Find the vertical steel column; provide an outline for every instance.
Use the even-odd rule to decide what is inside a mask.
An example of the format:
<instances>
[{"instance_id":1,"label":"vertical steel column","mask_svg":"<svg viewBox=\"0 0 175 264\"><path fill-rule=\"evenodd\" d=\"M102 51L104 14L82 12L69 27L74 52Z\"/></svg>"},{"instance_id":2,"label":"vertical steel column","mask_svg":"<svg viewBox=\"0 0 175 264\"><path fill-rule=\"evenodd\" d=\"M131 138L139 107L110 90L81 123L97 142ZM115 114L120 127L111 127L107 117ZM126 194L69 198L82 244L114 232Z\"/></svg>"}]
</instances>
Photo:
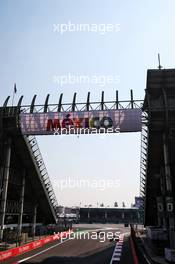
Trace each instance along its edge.
<instances>
[{"instance_id":1,"label":"vertical steel column","mask_svg":"<svg viewBox=\"0 0 175 264\"><path fill-rule=\"evenodd\" d=\"M138 224L140 224L140 220L141 216L140 218L140 212L138 210L137 214L137 218Z\"/></svg>"},{"instance_id":2,"label":"vertical steel column","mask_svg":"<svg viewBox=\"0 0 175 264\"><path fill-rule=\"evenodd\" d=\"M166 132L163 135L163 141L164 157L165 172L166 186L166 191L172 195L172 188L171 175L169 161L168 145L168 142Z\"/></svg>"},{"instance_id":3,"label":"vertical steel column","mask_svg":"<svg viewBox=\"0 0 175 264\"><path fill-rule=\"evenodd\" d=\"M23 211L24 205L24 201L25 185L25 179L26 173L25 169L23 170L22 181L21 193L20 198L20 209L18 221L18 237L21 236L22 227Z\"/></svg>"},{"instance_id":4,"label":"vertical steel column","mask_svg":"<svg viewBox=\"0 0 175 264\"><path fill-rule=\"evenodd\" d=\"M34 208L33 220L32 231L33 241L35 238L35 233L36 227L36 223L37 209L37 203Z\"/></svg>"},{"instance_id":5,"label":"vertical steel column","mask_svg":"<svg viewBox=\"0 0 175 264\"><path fill-rule=\"evenodd\" d=\"M125 214L126 213L122 212L122 217L123 221L125 218Z\"/></svg>"},{"instance_id":6,"label":"vertical steel column","mask_svg":"<svg viewBox=\"0 0 175 264\"><path fill-rule=\"evenodd\" d=\"M101 110L104 110L104 91L102 91L101 100Z\"/></svg>"},{"instance_id":7,"label":"vertical steel column","mask_svg":"<svg viewBox=\"0 0 175 264\"><path fill-rule=\"evenodd\" d=\"M164 167L161 167L160 170L160 183L161 187L162 199L163 210L162 223L160 223L160 227L162 224L164 228L167 228L166 212L166 186L165 171ZM165 161L164 162L165 164Z\"/></svg>"},{"instance_id":8,"label":"vertical steel column","mask_svg":"<svg viewBox=\"0 0 175 264\"><path fill-rule=\"evenodd\" d=\"M119 107L119 102L118 89L116 92L116 100L115 105L116 103L116 108L118 111Z\"/></svg>"},{"instance_id":9,"label":"vertical steel column","mask_svg":"<svg viewBox=\"0 0 175 264\"><path fill-rule=\"evenodd\" d=\"M88 92L86 104L86 111L89 111L90 107L90 92Z\"/></svg>"},{"instance_id":10,"label":"vertical steel column","mask_svg":"<svg viewBox=\"0 0 175 264\"><path fill-rule=\"evenodd\" d=\"M108 215L107 216L107 211L105 211L105 221L107 221Z\"/></svg>"},{"instance_id":11,"label":"vertical steel column","mask_svg":"<svg viewBox=\"0 0 175 264\"><path fill-rule=\"evenodd\" d=\"M134 102L133 95L133 90L130 90L131 102L131 107L133 110L134 106Z\"/></svg>"},{"instance_id":12,"label":"vertical steel column","mask_svg":"<svg viewBox=\"0 0 175 264\"><path fill-rule=\"evenodd\" d=\"M0 215L0 239L2 242L3 236L3 232L5 217L6 210L7 196L8 187L9 177L10 164L11 156L11 139L10 136L7 140L6 147L5 145L6 149L5 163L4 170L4 177L3 184L2 195Z\"/></svg>"}]
</instances>

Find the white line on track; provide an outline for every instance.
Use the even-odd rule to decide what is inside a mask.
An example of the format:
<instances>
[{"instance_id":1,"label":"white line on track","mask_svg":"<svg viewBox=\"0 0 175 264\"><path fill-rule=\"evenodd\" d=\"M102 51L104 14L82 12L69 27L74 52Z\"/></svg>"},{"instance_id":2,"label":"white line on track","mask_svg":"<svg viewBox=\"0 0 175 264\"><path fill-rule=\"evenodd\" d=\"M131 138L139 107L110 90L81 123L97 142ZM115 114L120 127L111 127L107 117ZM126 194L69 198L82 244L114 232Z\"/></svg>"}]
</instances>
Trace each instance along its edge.
<instances>
[{"instance_id":1,"label":"white line on track","mask_svg":"<svg viewBox=\"0 0 175 264\"><path fill-rule=\"evenodd\" d=\"M50 247L35 254L29 257L23 259L16 262L15 261L16 264L24 262L30 259L42 254L43 253L44 253L53 248L57 247L57 246L69 241L71 239L68 239L62 242L59 242L59 243Z\"/></svg>"},{"instance_id":2,"label":"white line on track","mask_svg":"<svg viewBox=\"0 0 175 264\"><path fill-rule=\"evenodd\" d=\"M121 252L122 250L122 248L118 249L120 248L115 248L115 252Z\"/></svg>"},{"instance_id":3,"label":"white line on track","mask_svg":"<svg viewBox=\"0 0 175 264\"><path fill-rule=\"evenodd\" d=\"M118 261L119 263L120 259L120 256L121 258L122 252L123 242L124 234L120 235L120 237L119 242L117 242L114 250L113 253L110 263L111 264L114 262L112 261Z\"/></svg>"},{"instance_id":4,"label":"white line on track","mask_svg":"<svg viewBox=\"0 0 175 264\"><path fill-rule=\"evenodd\" d=\"M64 241L60 242L57 244L50 247L35 254L29 257L23 259L13 263L16 264L24 262L30 259L42 254L43 253L47 252L47 251L60 245L64 243L69 241L70 240L72 239L67 239ZM101 228L97 229L86 230L84 231L88 233L89 232L95 231L106 230L111 229L109 228L105 228L99 229Z\"/></svg>"},{"instance_id":5,"label":"white line on track","mask_svg":"<svg viewBox=\"0 0 175 264\"><path fill-rule=\"evenodd\" d=\"M113 261L120 261L120 257L115 257L114 256Z\"/></svg>"}]
</instances>

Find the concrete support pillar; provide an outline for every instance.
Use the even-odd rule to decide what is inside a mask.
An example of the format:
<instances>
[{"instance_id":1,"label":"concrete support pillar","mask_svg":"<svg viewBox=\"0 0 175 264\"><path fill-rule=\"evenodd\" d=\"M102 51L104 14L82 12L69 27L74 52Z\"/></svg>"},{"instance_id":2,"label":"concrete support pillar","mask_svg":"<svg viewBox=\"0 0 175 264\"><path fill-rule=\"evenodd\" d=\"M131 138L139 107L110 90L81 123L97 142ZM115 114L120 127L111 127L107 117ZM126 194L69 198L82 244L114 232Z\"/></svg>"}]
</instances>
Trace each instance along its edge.
<instances>
[{"instance_id":1,"label":"concrete support pillar","mask_svg":"<svg viewBox=\"0 0 175 264\"><path fill-rule=\"evenodd\" d=\"M166 184L165 173L165 169L162 167L161 166L160 173L160 183L161 187L162 199L161 197L162 201L162 221L160 218L160 221L158 220L158 224L160 222L159 227L160 226L162 225L165 229L167 227L166 220L167 222L166 217L167 219L166 212Z\"/></svg>"},{"instance_id":2,"label":"concrete support pillar","mask_svg":"<svg viewBox=\"0 0 175 264\"><path fill-rule=\"evenodd\" d=\"M25 181L26 173L25 169L23 170L22 181L21 191L20 198L20 209L18 221L18 237L21 236L22 228L23 211L24 205L24 201L25 185Z\"/></svg>"},{"instance_id":3,"label":"concrete support pillar","mask_svg":"<svg viewBox=\"0 0 175 264\"><path fill-rule=\"evenodd\" d=\"M107 212L106 210L105 213L105 219L107 222L107 216L108 218Z\"/></svg>"},{"instance_id":4,"label":"concrete support pillar","mask_svg":"<svg viewBox=\"0 0 175 264\"><path fill-rule=\"evenodd\" d=\"M122 217L123 221L125 218L125 214L126 213L122 212Z\"/></svg>"},{"instance_id":5,"label":"concrete support pillar","mask_svg":"<svg viewBox=\"0 0 175 264\"><path fill-rule=\"evenodd\" d=\"M10 164L11 156L11 138L8 138L6 144L4 145L5 147L5 156L4 173L3 185L2 192L1 206L0 215L0 241L2 241L3 237L3 232L5 217L6 211L7 195L9 179Z\"/></svg>"},{"instance_id":6,"label":"concrete support pillar","mask_svg":"<svg viewBox=\"0 0 175 264\"><path fill-rule=\"evenodd\" d=\"M139 224L140 222L141 216L139 210L137 213L137 220Z\"/></svg>"},{"instance_id":7,"label":"concrete support pillar","mask_svg":"<svg viewBox=\"0 0 175 264\"><path fill-rule=\"evenodd\" d=\"M165 173L166 186L166 190L167 192L172 194L172 186L171 175L169 161L169 157L168 146L167 137L166 133L164 133L163 137L163 141L164 157Z\"/></svg>"},{"instance_id":8,"label":"concrete support pillar","mask_svg":"<svg viewBox=\"0 0 175 264\"><path fill-rule=\"evenodd\" d=\"M34 208L33 217L32 231L33 241L35 238L36 224L37 208L37 203Z\"/></svg>"}]
</instances>

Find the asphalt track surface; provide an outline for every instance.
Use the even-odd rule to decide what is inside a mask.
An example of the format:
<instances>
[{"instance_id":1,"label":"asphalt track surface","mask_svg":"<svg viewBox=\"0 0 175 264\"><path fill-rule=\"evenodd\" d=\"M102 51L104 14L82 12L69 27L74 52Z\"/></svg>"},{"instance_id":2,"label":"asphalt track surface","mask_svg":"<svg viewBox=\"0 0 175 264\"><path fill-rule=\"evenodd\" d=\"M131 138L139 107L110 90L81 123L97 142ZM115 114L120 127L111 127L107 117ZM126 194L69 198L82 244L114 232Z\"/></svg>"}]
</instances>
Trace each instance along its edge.
<instances>
[{"instance_id":1,"label":"asphalt track surface","mask_svg":"<svg viewBox=\"0 0 175 264\"><path fill-rule=\"evenodd\" d=\"M69 239L69 237L62 241L58 240L35 250L29 252L5 262L2 263L7 264L18 264L22 263L27 264L93 264L113 264L117 263L128 264L134 264L132 252L130 243L129 234L130 231L129 228L125 228L121 225L112 225L108 224L102 225L85 225L77 226L78 230L77 235L73 238ZM121 239L118 243L115 241L111 242L107 237L110 232L120 234ZM80 239L80 231L83 232ZM86 233L88 229L88 233L84 234Z\"/></svg>"}]
</instances>

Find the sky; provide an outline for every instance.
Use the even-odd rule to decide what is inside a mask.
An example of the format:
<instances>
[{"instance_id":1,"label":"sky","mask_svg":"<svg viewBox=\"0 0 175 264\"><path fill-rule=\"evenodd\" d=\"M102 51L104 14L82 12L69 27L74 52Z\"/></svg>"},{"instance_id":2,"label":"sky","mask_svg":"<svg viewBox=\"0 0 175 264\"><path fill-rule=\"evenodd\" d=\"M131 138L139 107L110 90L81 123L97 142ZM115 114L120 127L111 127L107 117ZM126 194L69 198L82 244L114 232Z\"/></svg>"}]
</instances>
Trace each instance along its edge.
<instances>
[{"instance_id":1,"label":"sky","mask_svg":"<svg viewBox=\"0 0 175 264\"><path fill-rule=\"evenodd\" d=\"M17 86L14 103L16 103L20 96L24 95L23 104L30 104L33 96L37 93L37 104L43 104L47 94L50 94L49 103L58 103L60 93L63 93L63 102L72 102L73 93L77 91L77 102L85 102L88 91L91 91L91 101L99 101L101 97L101 92L104 91L106 100L115 100L115 91L119 90L119 100L127 100L130 96L130 89L134 89L134 99L143 99L146 86L147 69L157 68L158 64L157 53L161 54L161 65L165 68L174 68L175 60L175 41L174 32L175 18L174 14L175 6L174 0L123 0L86 0L82 1L60 0L0 0L0 100L1 106L6 98L10 94L12 103L13 86L15 82ZM67 136L63 137L55 136L41 136L37 137L39 145L55 191L59 204L69 206L82 205L92 205L97 206L101 203L112 206L116 200L120 207L123 200L128 207L134 202L134 197L139 195L140 173L140 133L121 133L103 136L95 135ZM70 74L77 76L109 76L117 77L118 82L108 83L93 83L89 82L83 83L61 83L60 76L66 76ZM60 32L61 25L70 23L75 25L88 24L90 28L95 23L98 30L81 32L76 30L71 32L67 30L67 26L62 26L64 32ZM119 30L103 33L101 24L105 25L109 24L118 25ZM89 185L81 186L81 180L87 180ZM113 180L113 186L109 186L109 180ZM92 185L96 181L96 186Z\"/></svg>"}]
</instances>

